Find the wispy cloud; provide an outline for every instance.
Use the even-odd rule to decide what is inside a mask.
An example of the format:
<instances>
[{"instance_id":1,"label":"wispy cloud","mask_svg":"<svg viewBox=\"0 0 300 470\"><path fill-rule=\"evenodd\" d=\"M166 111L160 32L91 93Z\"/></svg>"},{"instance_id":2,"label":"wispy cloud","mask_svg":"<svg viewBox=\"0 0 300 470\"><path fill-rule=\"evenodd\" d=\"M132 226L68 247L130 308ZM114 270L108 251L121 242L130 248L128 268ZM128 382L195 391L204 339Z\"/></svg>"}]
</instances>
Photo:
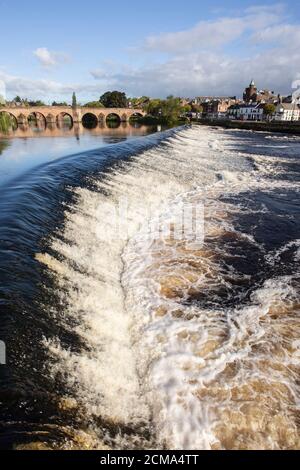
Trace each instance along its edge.
<instances>
[{"instance_id":1,"label":"wispy cloud","mask_svg":"<svg viewBox=\"0 0 300 470\"><path fill-rule=\"evenodd\" d=\"M110 71L106 70L102 68L94 70L93 70L90 72L93 78L94 78L97 80L105 80L110 78L112 73L111 68Z\"/></svg>"},{"instance_id":2,"label":"wispy cloud","mask_svg":"<svg viewBox=\"0 0 300 470\"><path fill-rule=\"evenodd\" d=\"M6 91L8 97L12 97L18 95L32 99L38 99L47 97L47 99L71 99L72 92L74 91L85 96L99 96L99 84L95 83L86 84L84 83L62 83L54 80L44 79L30 79L25 77L10 75L0 70L0 81L2 80L5 84Z\"/></svg>"},{"instance_id":3,"label":"wispy cloud","mask_svg":"<svg viewBox=\"0 0 300 470\"><path fill-rule=\"evenodd\" d=\"M45 47L41 47L36 49L33 53L43 67L48 68L54 67L62 63L65 63L69 61L69 57L66 55L60 52L56 52L50 51Z\"/></svg>"},{"instance_id":4,"label":"wispy cloud","mask_svg":"<svg viewBox=\"0 0 300 470\"><path fill-rule=\"evenodd\" d=\"M153 50L172 53L178 54L176 53L186 50L192 50L202 48L213 48L225 45L240 36L245 29L245 23L239 18L233 19L229 18L225 18L214 22L210 21L198 23L196 26L188 30L171 33L167 33L156 36L147 37L143 45L144 50Z\"/></svg>"},{"instance_id":5,"label":"wispy cloud","mask_svg":"<svg viewBox=\"0 0 300 470\"><path fill-rule=\"evenodd\" d=\"M183 51L205 49L214 49L217 47L223 47L240 37L247 32L256 31L269 26L278 24L282 18L282 4L271 7L267 6L252 7L245 10L242 15L235 17L222 17L212 21L201 21L191 28L183 31L164 33L159 35L147 37L143 43L142 48L147 51L154 51L167 52L173 54L177 54Z\"/></svg>"},{"instance_id":6,"label":"wispy cloud","mask_svg":"<svg viewBox=\"0 0 300 470\"><path fill-rule=\"evenodd\" d=\"M272 44L276 46L292 48L300 48L300 26L291 24L279 24L256 32L252 37L253 41L259 44Z\"/></svg>"},{"instance_id":7,"label":"wispy cloud","mask_svg":"<svg viewBox=\"0 0 300 470\"><path fill-rule=\"evenodd\" d=\"M188 30L166 33L146 38L142 45L141 52L150 51L167 53L169 58L162 63L153 63L146 66L124 71L121 65L116 73L116 66L109 72L107 67L104 73L93 72L93 78L112 84L115 88L120 87L132 94L148 94L152 96L165 96L170 93L178 95L189 96L204 94L220 94L239 95L246 84L254 76L260 88L266 87L279 92L290 92L292 81L300 75L300 24L290 24L283 4L250 6L235 17L221 17L213 21L201 21ZM234 41L238 41L238 48L232 45Z\"/></svg>"},{"instance_id":8,"label":"wispy cloud","mask_svg":"<svg viewBox=\"0 0 300 470\"><path fill-rule=\"evenodd\" d=\"M248 84L253 75L259 87L267 88L284 93L290 92L292 81L300 75L300 50L287 55L284 49L276 52L265 51L243 58L232 57L227 54L211 51L196 52L178 55L161 64L153 64L147 67L134 68L129 72L114 73L101 79L101 84L118 89L124 89L131 95L167 96L171 94L189 97L200 95L241 95L243 88Z\"/></svg>"},{"instance_id":9,"label":"wispy cloud","mask_svg":"<svg viewBox=\"0 0 300 470\"><path fill-rule=\"evenodd\" d=\"M166 96L170 94L186 96L219 94L230 95L241 95L243 89L253 76L260 88L269 88L277 92L286 93L291 92L291 83L300 77L300 25L287 16L287 11L282 4L252 6L230 17L228 13L216 19L198 22L191 28L183 31L171 32L145 38L141 47L135 49L136 63L147 63L137 67L109 60L90 70L90 80L85 83L72 83L66 84L49 80L31 80L0 73L0 77L5 81L8 95L19 94L34 98L43 96L68 98L73 90L85 97L99 97L102 92L112 88L123 90L130 95ZM67 60L64 55L43 47L36 50L35 54L43 67L51 68ZM145 51L153 52L149 56Z\"/></svg>"}]
</instances>

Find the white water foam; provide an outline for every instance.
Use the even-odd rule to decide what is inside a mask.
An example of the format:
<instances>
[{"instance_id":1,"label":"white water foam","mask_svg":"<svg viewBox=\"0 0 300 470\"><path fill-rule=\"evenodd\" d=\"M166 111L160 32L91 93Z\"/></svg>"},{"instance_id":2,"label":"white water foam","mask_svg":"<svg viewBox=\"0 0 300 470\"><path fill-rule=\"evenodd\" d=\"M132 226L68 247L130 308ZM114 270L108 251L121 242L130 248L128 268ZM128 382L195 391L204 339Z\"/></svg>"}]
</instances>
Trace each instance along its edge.
<instances>
[{"instance_id":1,"label":"white water foam","mask_svg":"<svg viewBox=\"0 0 300 470\"><path fill-rule=\"evenodd\" d=\"M283 446L275 432L268 439L260 429L264 425L252 417L257 410L241 410L241 403L231 397L243 393L237 388L244 384L251 389L240 401L249 405L253 382L262 384L259 368L251 368L254 347L276 336L276 329L267 318L275 295L284 303L286 290L275 290L271 281L253 295L251 306L232 310L202 309L193 305L186 306L181 302L191 293L227 283L219 267L216 244L197 249L183 242L174 243L164 239L152 242L145 236L151 222L142 207L148 206L165 218L178 201L206 201L207 235L215 241L225 235L244 238L248 236L234 233L227 206L216 200L221 195L264 186L263 178L254 171L245 155L230 152L231 137L224 131L196 127L181 130L157 147L149 150L93 182L95 190L81 188L75 189L76 203L66 211L64 231L52 240L51 247L57 255L42 254L38 257L55 275L60 304L64 306L64 326L76 333L85 347L76 352L63 346L58 338L44 340L56 362L51 374L63 373L70 395L74 396L87 415L122 425L136 426L145 422L153 435L152 445L178 449L238 448L246 445L239 435L238 418L249 421L248 445L275 448ZM128 240L116 238L107 200L116 207L125 195L128 202L128 223L130 227ZM274 382L287 388L293 401L296 393L291 376L279 371L275 373ZM293 429L293 421L285 409L294 405L283 403L281 417ZM264 407L262 420L270 426L268 412ZM262 388L261 394L263 405L270 389ZM222 425L231 426L233 432L225 434ZM286 355L286 367L290 366L292 359ZM255 440L252 432L259 432L260 440ZM124 442L116 440L115 446L125 446ZM291 284L290 296L295 295ZM289 280L281 280L283 286ZM279 406L275 398L274 407Z\"/></svg>"}]
</instances>

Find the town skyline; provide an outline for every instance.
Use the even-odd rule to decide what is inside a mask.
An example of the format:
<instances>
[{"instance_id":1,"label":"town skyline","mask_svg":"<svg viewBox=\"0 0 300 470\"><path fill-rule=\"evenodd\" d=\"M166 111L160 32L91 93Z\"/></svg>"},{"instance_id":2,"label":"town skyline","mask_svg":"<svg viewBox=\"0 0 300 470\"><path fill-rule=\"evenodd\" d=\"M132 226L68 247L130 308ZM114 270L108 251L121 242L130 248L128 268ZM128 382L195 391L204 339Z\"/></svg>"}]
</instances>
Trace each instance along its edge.
<instances>
[{"instance_id":1,"label":"town skyline","mask_svg":"<svg viewBox=\"0 0 300 470\"><path fill-rule=\"evenodd\" d=\"M252 78L249 84L244 87L244 88L234 95L228 95L216 94L206 95L200 94L192 96L177 96L183 100L196 102L200 100L205 101L209 101L227 99L231 99L242 102L270 102L278 101L278 97L292 98L293 93L296 94L296 89L300 90L299 84L300 80L295 80L289 93L285 94L280 93L278 90L270 89L258 85L254 78ZM0 88L0 106L6 103L9 105L22 105L22 103L26 105L41 106L45 105L48 106L62 105L67 106L72 105L72 97L68 97L63 101L55 100L47 102L39 97L35 100L21 95L16 95L11 99L7 99L5 89L2 83L2 89ZM145 95L135 96L127 96L123 90L114 91L108 90L103 94L111 93L111 92L124 95L124 99L128 101L130 107L130 100L144 98L155 99L155 97ZM95 106L96 103L101 101L101 96L96 98L91 102L85 103L78 100L78 106L89 106L92 102ZM77 97L76 92L73 91L72 95L74 100L74 95L77 102ZM160 99L168 98L167 97L159 98ZM250 91L253 86L254 90ZM167 96L175 96L170 94ZM299 102L299 96L297 98ZM299 95L299 90L297 94Z\"/></svg>"},{"instance_id":2,"label":"town skyline","mask_svg":"<svg viewBox=\"0 0 300 470\"><path fill-rule=\"evenodd\" d=\"M48 106L42 100L32 101L21 99L18 95L13 101L7 102L0 96L0 110L1 126L4 131L15 130L20 126L25 130L30 123L42 127L57 125L61 127L64 122L68 121L68 126L72 127L74 123L82 123L88 127L95 128L113 120L118 125L134 120L140 124L145 123L172 125L186 122L204 120L228 122L233 121L245 121L266 122L277 121L284 122L289 121L296 122L300 121L300 87L293 93L285 96L270 90L258 88L253 78L244 90L242 99L235 96L231 97L215 97L201 96L191 99L169 96L165 100L149 98L145 96L140 98L128 98L125 93L118 91L107 91L97 100L84 104L78 103L75 91L72 95L72 106L65 102L54 102Z\"/></svg>"},{"instance_id":3,"label":"town skyline","mask_svg":"<svg viewBox=\"0 0 300 470\"><path fill-rule=\"evenodd\" d=\"M54 100L65 101L74 90L80 103L96 99L107 90L122 90L129 96L146 96L163 98L169 95L192 97L202 95L237 96L253 77L260 88L270 89L282 94L290 94L293 81L300 79L300 16L295 4L289 0L282 3L274 3L267 0L262 5L255 1L244 1L242 5L235 0L227 2L211 1L209 7L192 0L183 12L178 1L167 1L162 5L156 0L147 6L134 1L128 6L116 0L115 7L119 14L114 18L108 5L91 0L88 11L84 6L77 6L71 9L54 0L50 10L34 0L32 10L20 3L17 8L6 1L0 1L1 13L5 19L3 34L11 39L1 52L0 79L4 85L7 99L11 100L17 95L31 99L41 98L48 104ZM24 36L24 23L27 27Z\"/></svg>"}]
</instances>

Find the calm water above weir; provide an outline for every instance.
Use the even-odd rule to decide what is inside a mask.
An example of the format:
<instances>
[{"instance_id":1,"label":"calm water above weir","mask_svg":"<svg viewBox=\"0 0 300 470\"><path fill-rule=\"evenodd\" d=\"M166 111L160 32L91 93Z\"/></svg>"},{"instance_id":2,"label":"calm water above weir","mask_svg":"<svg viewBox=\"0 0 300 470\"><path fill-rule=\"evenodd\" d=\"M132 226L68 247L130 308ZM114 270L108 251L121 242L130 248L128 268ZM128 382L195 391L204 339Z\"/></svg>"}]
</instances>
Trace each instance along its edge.
<instances>
[{"instance_id":1,"label":"calm water above weir","mask_svg":"<svg viewBox=\"0 0 300 470\"><path fill-rule=\"evenodd\" d=\"M56 126L44 128L34 127L28 126L25 128L20 127L16 130L6 134L0 133L0 185L1 185L29 170L37 166L71 154L103 147L107 145L150 134L157 131L156 127L140 125L137 123L113 123L103 125L99 124L96 128L88 129L77 123L72 127L64 126L60 127Z\"/></svg>"}]
</instances>

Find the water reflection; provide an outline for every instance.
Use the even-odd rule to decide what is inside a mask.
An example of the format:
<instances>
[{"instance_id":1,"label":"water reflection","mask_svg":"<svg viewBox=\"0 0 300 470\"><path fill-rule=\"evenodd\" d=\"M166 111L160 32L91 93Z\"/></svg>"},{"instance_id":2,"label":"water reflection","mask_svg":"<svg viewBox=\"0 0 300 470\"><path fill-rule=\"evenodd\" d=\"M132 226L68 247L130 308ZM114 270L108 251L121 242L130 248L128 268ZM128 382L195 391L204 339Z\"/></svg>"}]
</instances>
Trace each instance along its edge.
<instances>
[{"instance_id":1,"label":"water reflection","mask_svg":"<svg viewBox=\"0 0 300 470\"><path fill-rule=\"evenodd\" d=\"M14 131L9 131L5 134L0 134L0 186L19 176L25 172L37 166L68 155L88 150L96 149L101 147L141 136L147 135L157 131L156 127L128 123L124 122L118 123L114 121L99 123L94 127L90 129L85 128L82 124L75 123L71 125L65 117L56 123L47 122L47 126L40 120L32 119L30 124L19 124L18 128Z\"/></svg>"},{"instance_id":2,"label":"water reflection","mask_svg":"<svg viewBox=\"0 0 300 470\"><path fill-rule=\"evenodd\" d=\"M98 124L98 120L96 116L94 114L90 113L86 113L82 118L82 126L88 129L93 129L97 128Z\"/></svg>"},{"instance_id":3,"label":"water reflection","mask_svg":"<svg viewBox=\"0 0 300 470\"><path fill-rule=\"evenodd\" d=\"M9 146L9 141L7 140L0 140L0 156L4 150Z\"/></svg>"},{"instance_id":4,"label":"water reflection","mask_svg":"<svg viewBox=\"0 0 300 470\"><path fill-rule=\"evenodd\" d=\"M27 126L37 132L40 132L45 130L46 128L46 121L44 117L41 113L37 112L38 113L32 112L28 117L28 124L26 123L22 124L24 130Z\"/></svg>"},{"instance_id":5,"label":"water reflection","mask_svg":"<svg viewBox=\"0 0 300 470\"><path fill-rule=\"evenodd\" d=\"M96 135L113 137L111 136L124 137L137 135L144 135L156 131L158 128L151 126L146 126L134 121L130 122L122 122L114 120L98 123L91 119L86 114L82 124L74 123L66 117L62 119L57 120L57 124L52 122L47 123L33 114L28 124L19 124L17 130L10 129L4 133L0 133L0 138L15 138L19 137L23 138L36 137L70 137L75 136L77 140L83 135L89 134Z\"/></svg>"},{"instance_id":6,"label":"water reflection","mask_svg":"<svg viewBox=\"0 0 300 470\"><path fill-rule=\"evenodd\" d=\"M73 126L73 119L71 115L63 112L58 115L56 125L61 129L67 129L71 130ZM53 123L53 118L52 116L50 117L49 115L48 124L49 124L53 127L51 128L55 127L55 123Z\"/></svg>"}]
</instances>

